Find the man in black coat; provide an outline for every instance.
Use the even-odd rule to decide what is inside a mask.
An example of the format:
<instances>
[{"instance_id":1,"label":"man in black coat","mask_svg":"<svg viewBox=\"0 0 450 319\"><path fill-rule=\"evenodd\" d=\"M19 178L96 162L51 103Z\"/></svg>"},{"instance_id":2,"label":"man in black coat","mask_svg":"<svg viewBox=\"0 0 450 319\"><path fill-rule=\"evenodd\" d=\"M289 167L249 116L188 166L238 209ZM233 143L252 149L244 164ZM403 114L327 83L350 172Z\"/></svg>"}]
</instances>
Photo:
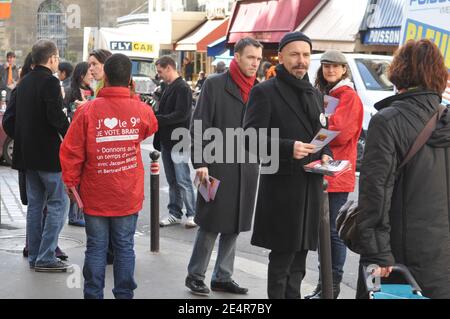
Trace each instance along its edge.
<instances>
[{"instance_id":1,"label":"man in black coat","mask_svg":"<svg viewBox=\"0 0 450 319\"><path fill-rule=\"evenodd\" d=\"M69 127L69 123L62 109L63 104L59 80L53 74L57 72L59 61L58 49L52 41L40 40L32 47L32 57L36 66L20 83L17 88L16 99L15 141L12 168L26 171L26 184L28 201L27 216L27 229L29 249L29 265L37 271L66 271L69 266L58 259L55 255L59 234L63 227L68 211L68 200L61 177L61 168L59 158L59 150L62 138ZM45 225L42 230L42 216L44 207L47 207L47 216Z\"/></svg>"},{"instance_id":2,"label":"man in black coat","mask_svg":"<svg viewBox=\"0 0 450 319\"><path fill-rule=\"evenodd\" d=\"M261 174L255 216L252 244L271 250L269 257L268 278L268 298L291 299L300 298L300 286L305 273L305 263L308 250L317 250L318 239L319 213L323 203L322 176L305 172L303 166L313 161L321 159L325 162L330 159L331 152L327 147L315 154L315 146L308 144L321 129L327 126L321 95L310 84L307 73L310 63L310 57L312 49L311 39L299 32L285 34L279 45L279 58L280 64L277 68L277 76L254 87L251 93L244 121L244 129L252 128L261 129L278 129L279 138L271 135L270 139L279 143L279 154L271 154L279 156L279 170L274 174Z\"/></svg>"},{"instance_id":3,"label":"man in black coat","mask_svg":"<svg viewBox=\"0 0 450 319\"><path fill-rule=\"evenodd\" d=\"M228 131L241 129L246 104L250 92L256 81L256 75L262 56L262 45L256 40L249 38L243 38L235 46L235 58L231 63L229 71L222 74L208 77L204 85L194 113L191 127L192 145L192 161L200 182L205 183L210 176L221 180L215 200L207 202L202 196L198 196L195 221L200 226L189 263L186 284L194 293L209 294L209 289L204 283L205 275L216 239L220 233L218 255L211 281L211 289L240 294L246 294L248 289L241 287L232 280L236 242L239 232L250 231L256 194L259 167L257 163L243 163L235 158L239 151L244 152L243 142L240 151L236 145L234 135L230 137ZM222 142L218 138L213 141L203 141L203 137L214 130L223 136ZM215 145L215 154L222 154L222 158L208 159L209 155L207 149L210 142Z\"/></svg>"},{"instance_id":4,"label":"man in black coat","mask_svg":"<svg viewBox=\"0 0 450 319\"><path fill-rule=\"evenodd\" d=\"M161 151L164 169L169 187L169 202L168 207L169 213L168 217L160 221L161 227L179 224L183 216L182 208L184 202L187 217L186 228L193 228L197 226L194 222L195 208L195 195L192 181L190 176L189 157L187 152L173 151L173 147L180 142L180 138L176 138L172 139L172 134L176 129L181 129L188 132L190 120L192 112L192 93L191 89L188 85L176 71L176 63L170 56L164 56L156 61L157 72L159 76L167 85L162 94L159 104L159 108L156 114L159 130L155 135L154 144L155 148Z\"/></svg>"}]
</instances>

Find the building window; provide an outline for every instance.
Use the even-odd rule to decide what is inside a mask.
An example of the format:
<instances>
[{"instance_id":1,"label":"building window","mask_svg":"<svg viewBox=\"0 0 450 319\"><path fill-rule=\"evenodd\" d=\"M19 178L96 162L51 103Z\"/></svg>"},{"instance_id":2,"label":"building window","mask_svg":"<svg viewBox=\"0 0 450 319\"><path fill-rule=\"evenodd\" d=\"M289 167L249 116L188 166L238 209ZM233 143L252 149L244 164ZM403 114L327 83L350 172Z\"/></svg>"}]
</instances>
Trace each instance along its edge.
<instances>
[{"instance_id":1,"label":"building window","mask_svg":"<svg viewBox=\"0 0 450 319\"><path fill-rule=\"evenodd\" d=\"M45 39L54 41L58 48L60 57L65 57L66 50L67 44L67 31L65 22L66 18L65 11L63 5L59 1L55 0L47 0L40 4L38 9L37 20L38 25L37 40Z\"/></svg>"}]
</instances>

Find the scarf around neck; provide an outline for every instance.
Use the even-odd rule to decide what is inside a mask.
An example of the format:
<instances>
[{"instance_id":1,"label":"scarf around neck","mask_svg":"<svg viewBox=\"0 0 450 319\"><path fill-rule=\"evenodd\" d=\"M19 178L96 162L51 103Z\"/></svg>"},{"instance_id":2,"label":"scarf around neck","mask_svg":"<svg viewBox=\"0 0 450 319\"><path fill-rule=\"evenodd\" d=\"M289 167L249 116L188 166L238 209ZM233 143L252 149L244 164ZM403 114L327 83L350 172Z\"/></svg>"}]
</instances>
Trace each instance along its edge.
<instances>
[{"instance_id":1,"label":"scarf around neck","mask_svg":"<svg viewBox=\"0 0 450 319\"><path fill-rule=\"evenodd\" d=\"M235 59L233 59L230 64L230 75L232 79L238 87L239 87L243 102L246 104L248 100L249 96L251 90L254 85L256 78L256 74L252 77L248 77L243 74L238 65Z\"/></svg>"},{"instance_id":2,"label":"scarf around neck","mask_svg":"<svg viewBox=\"0 0 450 319\"><path fill-rule=\"evenodd\" d=\"M311 123L317 123L317 118L316 113L321 111L317 107L315 102L310 98L314 95L315 90L311 83L310 84L308 73L302 79L298 79L287 71L283 64L279 64L276 69L276 77L291 87L296 95L298 99L300 106L308 116Z\"/></svg>"}]
</instances>

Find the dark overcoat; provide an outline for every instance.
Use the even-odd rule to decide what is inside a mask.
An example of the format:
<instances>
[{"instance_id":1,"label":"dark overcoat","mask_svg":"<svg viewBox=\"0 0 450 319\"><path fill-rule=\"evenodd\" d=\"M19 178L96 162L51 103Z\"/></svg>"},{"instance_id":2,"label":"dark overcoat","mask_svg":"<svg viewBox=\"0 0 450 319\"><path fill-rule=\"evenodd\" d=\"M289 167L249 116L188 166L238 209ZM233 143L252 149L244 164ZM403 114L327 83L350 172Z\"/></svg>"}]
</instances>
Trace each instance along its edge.
<instances>
[{"instance_id":1,"label":"dark overcoat","mask_svg":"<svg viewBox=\"0 0 450 319\"><path fill-rule=\"evenodd\" d=\"M399 168L410 148L425 125L437 111L441 98L436 93L419 90L414 90L385 99L374 106L380 111L371 119L360 179L357 225L361 255L361 263L366 265L375 264L385 266L400 263L407 266L427 297L449 299L450 295L450 115L447 110L430 139L403 168ZM358 296L365 294L361 283L358 287Z\"/></svg>"},{"instance_id":2,"label":"dark overcoat","mask_svg":"<svg viewBox=\"0 0 450 319\"><path fill-rule=\"evenodd\" d=\"M321 158L322 154L332 155L328 147L319 152L300 160L293 159L293 150L295 141L310 143L322 127L320 116L323 111L323 100L319 92L311 87L304 94L305 105L300 105L299 92L280 79L275 77L254 87L250 95L244 122L244 128L256 128L279 129L279 155L280 163L278 171L274 174L261 174L255 214L254 228L251 242L254 245L281 252L294 252L302 250L316 250L318 242L319 215L323 202L323 176L304 172L303 166Z\"/></svg>"},{"instance_id":3,"label":"dark overcoat","mask_svg":"<svg viewBox=\"0 0 450 319\"><path fill-rule=\"evenodd\" d=\"M232 79L228 72L222 74L209 76L203 85L202 90L193 115L191 124L192 150L192 160L194 168L207 167L209 171L209 175L221 181L215 200L207 203L199 193L197 200L197 209L195 221L202 229L211 232L230 234L251 230L259 168L258 163L238 163L237 148L245 152L244 144L239 145L236 138L234 145L227 136L227 131L241 129L245 110L245 105L242 99L239 89ZM209 161L202 156L200 160L195 158L196 150L200 150L200 154L209 154L208 147L214 147L217 160L223 159L223 163ZM210 140L205 139L204 132L211 128L217 132L221 132L223 139L217 138ZM200 131L195 132L198 127Z\"/></svg>"}]
</instances>

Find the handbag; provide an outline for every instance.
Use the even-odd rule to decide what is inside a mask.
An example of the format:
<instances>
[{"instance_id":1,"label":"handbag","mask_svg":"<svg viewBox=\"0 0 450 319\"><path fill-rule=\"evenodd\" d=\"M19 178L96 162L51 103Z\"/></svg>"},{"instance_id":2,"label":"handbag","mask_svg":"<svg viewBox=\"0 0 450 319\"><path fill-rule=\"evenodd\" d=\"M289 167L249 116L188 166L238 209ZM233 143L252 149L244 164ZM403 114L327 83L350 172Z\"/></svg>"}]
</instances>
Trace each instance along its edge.
<instances>
[{"instance_id":1,"label":"handbag","mask_svg":"<svg viewBox=\"0 0 450 319\"><path fill-rule=\"evenodd\" d=\"M358 203L352 200L348 200L341 208L336 219L336 227L339 236L350 250L356 253L360 254L360 247L358 247L358 239L356 219L359 213L358 207ZM418 136L406 155L404 159L398 168L398 171L405 166L426 143L431 136L436 127L438 121L442 116L447 107L440 105L439 110L428 122Z\"/></svg>"}]
</instances>

